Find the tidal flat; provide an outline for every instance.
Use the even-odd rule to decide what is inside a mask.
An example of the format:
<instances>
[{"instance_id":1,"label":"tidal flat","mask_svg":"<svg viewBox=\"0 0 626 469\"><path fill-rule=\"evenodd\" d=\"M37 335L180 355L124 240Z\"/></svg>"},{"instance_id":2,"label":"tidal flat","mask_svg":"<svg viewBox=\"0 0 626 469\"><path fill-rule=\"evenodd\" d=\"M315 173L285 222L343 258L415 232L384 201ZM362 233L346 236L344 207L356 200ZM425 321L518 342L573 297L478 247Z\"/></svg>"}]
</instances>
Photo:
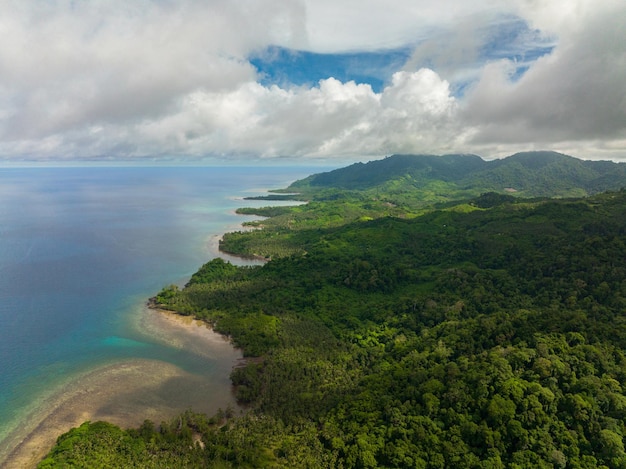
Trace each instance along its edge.
<instances>
[{"instance_id":1,"label":"tidal flat","mask_svg":"<svg viewBox=\"0 0 626 469\"><path fill-rule=\"evenodd\" d=\"M137 312L135 318L143 333L157 340L206 358L207 373L190 372L165 361L146 359L129 359L97 368L69 379L62 385L40 401L30 414L10 436L5 443L9 451L0 461L1 467L19 469L35 467L55 443L57 437L84 422L104 420L124 428L139 426L146 418L158 423L171 418L188 409L212 415L220 409L232 408L238 410L231 388L229 377L230 370L243 358L241 352L232 347L228 339L212 330L203 322L169 312L142 307Z\"/></svg>"}]
</instances>

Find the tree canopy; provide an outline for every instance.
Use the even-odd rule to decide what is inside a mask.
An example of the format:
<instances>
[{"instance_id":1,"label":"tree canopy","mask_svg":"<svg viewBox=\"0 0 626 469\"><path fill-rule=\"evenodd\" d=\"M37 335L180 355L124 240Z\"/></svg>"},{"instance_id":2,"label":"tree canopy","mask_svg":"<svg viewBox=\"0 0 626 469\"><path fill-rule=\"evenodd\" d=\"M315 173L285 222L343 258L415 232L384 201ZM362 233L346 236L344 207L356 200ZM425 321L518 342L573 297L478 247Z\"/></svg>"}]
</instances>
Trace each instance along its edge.
<instances>
[{"instance_id":1,"label":"tree canopy","mask_svg":"<svg viewBox=\"0 0 626 469\"><path fill-rule=\"evenodd\" d=\"M184 289L165 288L156 298L160 307L201 318L226 335L250 357L259 357L231 373L238 399L250 407L245 417L210 419L190 413L176 422L126 431L102 424L86 424L64 436L40 467L62 467L70 461L100 461L105 456L122 468L122 462L141 460L145 467L167 467L174 453L197 467L492 468L626 468L626 315L626 194L625 190L572 199L522 199L495 192L430 208L409 208L351 192L284 211L263 222L266 228L234 236L241 254L263 254L272 260L258 267L236 267L220 259L211 260L195 274ZM109 435L97 445L88 443L98 431Z\"/></svg>"}]
</instances>

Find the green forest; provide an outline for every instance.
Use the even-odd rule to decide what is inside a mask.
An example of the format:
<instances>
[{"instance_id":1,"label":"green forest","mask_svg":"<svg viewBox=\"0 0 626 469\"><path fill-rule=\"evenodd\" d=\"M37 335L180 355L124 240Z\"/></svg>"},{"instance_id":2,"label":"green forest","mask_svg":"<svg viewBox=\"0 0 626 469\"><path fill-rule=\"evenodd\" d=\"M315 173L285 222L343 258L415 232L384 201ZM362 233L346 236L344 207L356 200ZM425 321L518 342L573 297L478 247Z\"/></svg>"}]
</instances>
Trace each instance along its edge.
<instances>
[{"instance_id":1,"label":"green forest","mask_svg":"<svg viewBox=\"0 0 626 469\"><path fill-rule=\"evenodd\" d=\"M227 410L211 417L188 412L169 422L145 422L139 429L123 430L104 422L86 423L64 435L39 467L54 467L481 468L626 468L626 315L626 190L601 191L580 187L585 197L539 198L546 188L520 195L502 189L453 200L451 193L424 203L412 193L421 189L382 190L407 179L405 173L375 184L313 188L310 181L300 182L309 204L275 209L247 209L242 212L270 217L251 224L263 228L226 235L222 247L229 252L272 259L260 267L237 267L217 257L200 268L183 288L167 286L153 299L160 307L206 320L218 331L229 336L250 360L231 374L238 400L249 409L243 416ZM460 188L464 195L479 188Z\"/></svg>"}]
</instances>

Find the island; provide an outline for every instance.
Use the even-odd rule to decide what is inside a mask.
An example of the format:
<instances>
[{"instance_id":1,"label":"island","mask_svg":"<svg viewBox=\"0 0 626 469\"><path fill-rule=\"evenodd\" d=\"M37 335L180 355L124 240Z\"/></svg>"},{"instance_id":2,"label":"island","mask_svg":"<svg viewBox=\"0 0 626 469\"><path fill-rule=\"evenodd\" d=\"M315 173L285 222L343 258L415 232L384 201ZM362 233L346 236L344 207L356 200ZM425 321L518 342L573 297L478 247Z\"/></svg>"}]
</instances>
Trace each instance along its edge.
<instances>
[{"instance_id":1,"label":"island","mask_svg":"<svg viewBox=\"0 0 626 469\"><path fill-rule=\"evenodd\" d=\"M309 203L290 207L251 209L243 211L269 217L249 224L255 228L226 234L220 246L225 252L268 259L263 266L237 267L217 257L203 265L184 287L167 286L153 298L157 307L201 319L241 348L247 360L231 372L237 399L248 410L239 416L225 411L211 417L189 411L167 422L146 421L138 428L125 430L105 422L87 422L63 435L39 467L108 467L513 468L626 468L626 392L626 190L625 165L608 162L590 162L551 152L523 153L489 163L474 155L400 155L309 177L279 192Z\"/></svg>"}]
</instances>

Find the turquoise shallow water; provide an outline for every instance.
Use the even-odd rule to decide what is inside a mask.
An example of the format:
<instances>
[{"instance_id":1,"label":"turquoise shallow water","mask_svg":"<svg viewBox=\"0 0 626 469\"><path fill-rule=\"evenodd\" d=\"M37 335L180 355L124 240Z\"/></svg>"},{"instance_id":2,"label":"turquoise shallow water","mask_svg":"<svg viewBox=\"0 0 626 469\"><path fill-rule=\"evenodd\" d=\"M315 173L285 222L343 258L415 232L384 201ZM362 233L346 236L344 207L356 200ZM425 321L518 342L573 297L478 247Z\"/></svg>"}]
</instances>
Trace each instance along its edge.
<instances>
[{"instance_id":1,"label":"turquoise shallow water","mask_svg":"<svg viewBox=\"0 0 626 469\"><path fill-rule=\"evenodd\" d=\"M13 425L23 417L37 399L69 376L98 366L135 358L165 361L194 374L208 374L225 371L202 354L173 345L142 330L137 319L142 304L162 287L171 283L182 283L203 263L215 255L211 245L217 235L236 226L244 220L233 212L236 207L260 204L241 200L242 196L263 194L265 189L284 187L294 180L321 170L317 168L293 167L109 168L0 168L0 444Z\"/></svg>"}]
</instances>

